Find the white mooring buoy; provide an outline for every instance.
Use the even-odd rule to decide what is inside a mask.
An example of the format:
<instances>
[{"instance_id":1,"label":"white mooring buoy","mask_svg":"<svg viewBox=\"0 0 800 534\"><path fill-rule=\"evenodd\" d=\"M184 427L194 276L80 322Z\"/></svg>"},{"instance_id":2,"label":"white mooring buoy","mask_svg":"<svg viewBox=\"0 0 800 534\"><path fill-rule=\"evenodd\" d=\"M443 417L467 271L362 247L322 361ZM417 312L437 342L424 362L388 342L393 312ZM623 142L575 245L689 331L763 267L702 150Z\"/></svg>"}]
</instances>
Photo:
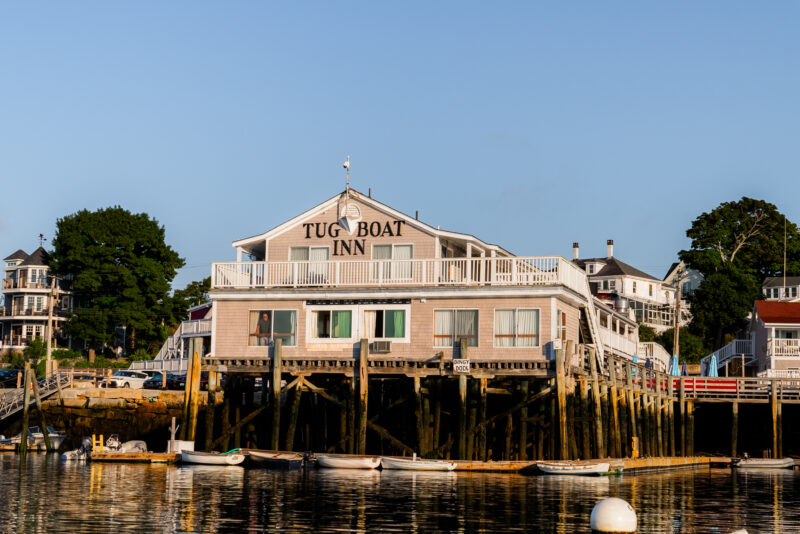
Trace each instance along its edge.
<instances>
[{"instance_id":1,"label":"white mooring buoy","mask_svg":"<svg viewBox=\"0 0 800 534\"><path fill-rule=\"evenodd\" d=\"M636 532L637 524L637 519L636 512L629 503L622 499L612 497L604 499L596 504L592 511L590 519L590 526L593 531L605 533L629 533Z\"/></svg>"}]
</instances>

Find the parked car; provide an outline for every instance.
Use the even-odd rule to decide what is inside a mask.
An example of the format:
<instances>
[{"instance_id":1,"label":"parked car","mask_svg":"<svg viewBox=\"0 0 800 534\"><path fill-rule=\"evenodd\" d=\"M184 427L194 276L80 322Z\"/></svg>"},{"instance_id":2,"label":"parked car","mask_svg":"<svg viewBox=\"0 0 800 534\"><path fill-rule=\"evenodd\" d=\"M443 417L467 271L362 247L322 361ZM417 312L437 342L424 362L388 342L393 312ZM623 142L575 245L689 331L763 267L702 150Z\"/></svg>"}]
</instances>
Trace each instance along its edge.
<instances>
[{"instance_id":1,"label":"parked car","mask_svg":"<svg viewBox=\"0 0 800 534\"><path fill-rule=\"evenodd\" d=\"M18 375L20 371L17 369L2 369L0 372L0 388L16 388L17 385Z\"/></svg>"},{"instance_id":2,"label":"parked car","mask_svg":"<svg viewBox=\"0 0 800 534\"><path fill-rule=\"evenodd\" d=\"M186 375L184 374L182 375L176 376L176 380L175 389L185 389L186 381ZM208 390L208 372L202 372L200 378L200 390ZM224 386L224 375L217 373L217 387L220 388Z\"/></svg>"},{"instance_id":3,"label":"parked car","mask_svg":"<svg viewBox=\"0 0 800 534\"><path fill-rule=\"evenodd\" d=\"M153 372L150 378L145 381L143 385L143 389L179 389L176 385L177 376L173 373L169 372L164 373L160 372ZM166 388L164 388L164 374L166 374Z\"/></svg>"},{"instance_id":4,"label":"parked car","mask_svg":"<svg viewBox=\"0 0 800 534\"><path fill-rule=\"evenodd\" d=\"M116 372L108 378L103 379L99 385L99 386L104 388L113 387L130 388L137 389L142 389L144 382L149 378L150 378L148 374L142 372L129 370L121 370Z\"/></svg>"}]
</instances>

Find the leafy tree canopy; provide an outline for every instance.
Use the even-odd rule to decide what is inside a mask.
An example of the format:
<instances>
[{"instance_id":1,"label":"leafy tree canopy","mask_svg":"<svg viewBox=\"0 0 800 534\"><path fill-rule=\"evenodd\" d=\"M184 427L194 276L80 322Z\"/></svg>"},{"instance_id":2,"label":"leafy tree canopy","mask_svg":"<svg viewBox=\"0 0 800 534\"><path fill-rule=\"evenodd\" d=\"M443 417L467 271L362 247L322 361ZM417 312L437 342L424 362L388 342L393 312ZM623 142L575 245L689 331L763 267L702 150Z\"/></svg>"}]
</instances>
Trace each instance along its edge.
<instances>
[{"instance_id":1,"label":"leafy tree canopy","mask_svg":"<svg viewBox=\"0 0 800 534\"><path fill-rule=\"evenodd\" d=\"M65 326L66 331L97 346L113 340L115 326L126 326L130 351L140 342L149 347L158 346L166 336L166 324L174 323L174 304L169 294L170 284L184 261L165 241L165 229L146 214L133 214L119 206L91 211L84 210L57 220L57 234L53 240L54 251L51 257L51 268L61 276L70 276L76 304L76 313L70 317Z\"/></svg>"},{"instance_id":2,"label":"leafy tree canopy","mask_svg":"<svg viewBox=\"0 0 800 534\"><path fill-rule=\"evenodd\" d=\"M688 328L684 327L680 329L679 344L680 360L696 363L703 357L712 352L707 346L702 338L690 332ZM674 328L670 328L657 336L657 342L661 344L671 355L674 347Z\"/></svg>"},{"instance_id":3,"label":"leafy tree canopy","mask_svg":"<svg viewBox=\"0 0 800 534\"><path fill-rule=\"evenodd\" d=\"M764 201L744 197L738 201L723 203L710 212L702 214L694 220L691 227L686 233L692 241L691 248L680 252L679 256L691 267L698 270L707 278L712 274L730 266L753 273L759 280L782 273L783 265L784 221L786 225L788 272L800 271L800 237L797 226L783 217L774 204Z\"/></svg>"}]
</instances>

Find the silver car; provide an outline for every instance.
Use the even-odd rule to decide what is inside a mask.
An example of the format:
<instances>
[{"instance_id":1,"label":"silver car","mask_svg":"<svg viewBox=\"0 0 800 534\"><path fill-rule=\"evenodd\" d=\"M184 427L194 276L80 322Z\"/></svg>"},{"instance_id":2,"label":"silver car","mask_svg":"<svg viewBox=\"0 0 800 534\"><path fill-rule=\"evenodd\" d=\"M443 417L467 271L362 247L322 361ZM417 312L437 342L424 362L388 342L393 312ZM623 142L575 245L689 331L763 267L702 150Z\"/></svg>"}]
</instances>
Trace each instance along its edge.
<instances>
[{"instance_id":1,"label":"silver car","mask_svg":"<svg viewBox=\"0 0 800 534\"><path fill-rule=\"evenodd\" d=\"M147 374L142 372L129 370L121 370L116 372L110 377L103 380L99 386L107 388L110 387L142 389L144 381L151 377Z\"/></svg>"}]
</instances>

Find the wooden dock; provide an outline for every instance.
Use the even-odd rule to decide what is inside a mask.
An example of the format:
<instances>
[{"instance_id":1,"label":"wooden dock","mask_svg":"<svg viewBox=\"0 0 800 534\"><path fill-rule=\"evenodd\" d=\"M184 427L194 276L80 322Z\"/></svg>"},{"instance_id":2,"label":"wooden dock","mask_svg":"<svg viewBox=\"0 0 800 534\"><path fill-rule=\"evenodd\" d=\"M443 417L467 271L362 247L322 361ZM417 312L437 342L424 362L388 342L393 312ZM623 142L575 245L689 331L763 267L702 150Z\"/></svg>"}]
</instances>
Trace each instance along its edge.
<instances>
[{"instance_id":1,"label":"wooden dock","mask_svg":"<svg viewBox=\"0 0 800 534\"><path fill-rule=\"evenodd\" d=\"M177 453L138 452L127 453L110 451L94 451L90 453L90 461L99 462L114 462L137 463L175 463L178 459L180 455Z\"/></svg>"},{"instance_id":2,"label":"wooden dock","mask_svg":"<svg viewBox=\"0 0 800 534\"><path fill-rule=\"evenodd\" d=\"M456 461L456 466L455 471L488 472L518 472L526 469L531 468L535 465L535 461L489 461L485 462L477 461Z\"/></svg>"}]
</instances>

